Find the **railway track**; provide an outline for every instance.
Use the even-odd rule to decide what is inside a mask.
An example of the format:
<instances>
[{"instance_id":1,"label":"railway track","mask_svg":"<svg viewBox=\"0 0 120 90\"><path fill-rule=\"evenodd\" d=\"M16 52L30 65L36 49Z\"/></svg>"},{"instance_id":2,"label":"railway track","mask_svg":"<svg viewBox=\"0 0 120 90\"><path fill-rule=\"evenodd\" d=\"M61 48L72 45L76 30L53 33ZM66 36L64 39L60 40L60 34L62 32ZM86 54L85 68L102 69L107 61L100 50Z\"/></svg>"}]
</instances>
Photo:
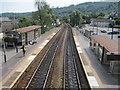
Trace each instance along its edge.
<instances>
[{"instance_id":1,"label":"railway track","mask_svg":"<svg viewBox=\"0 0 120 90\"><path fill-rule=\"evenodd\" d=\"M56 85L52 85L52 84L56 84L58 82L57 78L58 79L54 74L56 74L55 70L60 69L62 70L57 70L61 72L62 71L62 74L60 73L61 75L59 75L60 84L57 84L57 85L58 88L62 86L62 88L69 89L82 89L86 88L90 90L90 88L85 74L81 63L80 60L75 44L73 36L71 27L69 25L65 25L64 28L61 29L49 43L49 44L44 47L46 48L43 48L43 53L39 53L37 57L35 59L33 63L27 70L26 73L23 74L22 78L20 78L14 87L15 88L24 88L28 89L41 88L49 88L53 87L53 89ZM61 62L63 66L62 66L58 63L58 59L60 63L60 60L64 62ZM63 57L63 60L59 58L59 57ZM63 53L61 56L60 53ZM57 63L58 65L58 66L56 65ZM54 68L58 68L56 69ZM55 80L52 80L53 79Z\"/></svg>"},{"instance_id":2,"label":"railway track","mask_svg":"<svg viewBox=\"0 0 120 90\"><path fill-rule=\"evenodd\" d=\"M84 71L82 64L77 51L75 43L73 36L72 29L69 25L68 27L68 31L67 42L65 54L66 55L65 57L64 64L65 62L64 71L64 77L65 75L64 82L64 88L67 89L75 89L86 90L84 89L90 90L90 87Z\"/></svg>"},{"instance_id":3,"label":"railway track","mask_svg":"<svg viewBox=\"0 0 120 90\"><path fill-rule=\"evenodd\" d=\"M65 72L64 70L65 76L65 88L69 89L72 88L78 89L81 88L79 79L77 71L77 66L76 65L74 53L73 48L72 33L71 35L70 27L68 32L67 39L66 51L65 58Z\"/></svg>"},{"instance_id":4,"label":"railway track","mask_svg":"<svg viewBox=\"0 0 120 90\"><path fill-rule=\"evenodd\" d=\"M60 39L63 39L61 38L65 31L63 31L63 34L60 34L53 43L46 54L43 58L38 66L38 67L34 73L26 88L30 89L29 88L31 89L32 88L45 88L47 81L51 68L54 61L54 59L56 52L57 51Z\"/></svg>"}]
</instances>

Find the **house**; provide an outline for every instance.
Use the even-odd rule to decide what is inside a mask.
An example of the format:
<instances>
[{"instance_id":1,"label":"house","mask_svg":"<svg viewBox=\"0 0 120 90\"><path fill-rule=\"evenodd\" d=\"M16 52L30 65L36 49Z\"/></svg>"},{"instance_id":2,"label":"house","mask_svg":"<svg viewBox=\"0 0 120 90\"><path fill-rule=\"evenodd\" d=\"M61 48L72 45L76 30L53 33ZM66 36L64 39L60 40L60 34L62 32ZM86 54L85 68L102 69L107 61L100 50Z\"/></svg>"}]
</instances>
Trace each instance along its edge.
<instances>
[{"instance_id":1,"label":"house","mask_svg":"<svg viewBox=\"0 0 120 90\"><path fill-rule=\"evenodd\" d=\"M104 27L109 27L109 25L112 21L111 20L101 19L92 19L90 24L91 26Z\"/></svg>"},{"instance_id":2,"label":"house","mask_svg":"<svg viewBox=\"0 0 120 90\"><path fill-rule=\"evenodd\" d=\"M25 45L29 44L29 42L36 39L40 36L41 32L41 26L35 25L31 26L29 26L27 27L21 28L7 32L5 34L5 38L6 46L10 44L14 45L16 43L20 45Z\"/></svg>"},{"instance_id":3,"label":"house","mask_svg":"<svg viewBox=\"0 0 120 90\"><path fill-rule=\"evenodd\" d=\"M4 32L12 30L13 26L12 20L11 20L7 17L0 17L0 32Z\"/></svg>"}]
</instances>

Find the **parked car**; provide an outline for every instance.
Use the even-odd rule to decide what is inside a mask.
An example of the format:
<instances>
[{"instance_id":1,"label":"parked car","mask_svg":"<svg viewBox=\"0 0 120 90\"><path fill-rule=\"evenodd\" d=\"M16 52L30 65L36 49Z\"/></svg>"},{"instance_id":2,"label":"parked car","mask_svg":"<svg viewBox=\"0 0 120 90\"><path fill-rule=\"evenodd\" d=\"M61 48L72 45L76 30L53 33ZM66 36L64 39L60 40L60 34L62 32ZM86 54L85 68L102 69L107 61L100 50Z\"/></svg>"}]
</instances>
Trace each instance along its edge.
<instances>
[{"instance_id":1,"label":"parked car","mask_svg":"<svg viewBox=\"0 0 120 90\"><path fill-rule=\"evenodd\" d=\"M97 35L97 33L93 33L90 35Z\"/></svg>"},{"instance_id":2,"label":"parked car","mask_svg":"<svg viewBox=\"0 0 120 90\"><path fill-rule=\"evenodd\" d=\"M113 31L111 32L106 33L108 34L119 34L120 32L118 31Z\"/></svg>"},{"instance_id":3,"label":"parked car","mask_svg":"<svg viewBox=\"0 0 120 90\"><path fill-rule=\"evenodd\" d=\"M33 45L37 43L37 41L32 40L28 42L30 43L28 44Z\"/></svg>"},{"instance_id":4,"label":"parked car","mask_svg":"<svg viewBox=\"0 0 120 90\"><path fill-rule=\"evenodd\" d=\"M120 38L120 35L118 35L118 38Z\"/></svg>"},{"instance_id":5,"label":"parked car","mask_svg":"<svg viewBox=\"0 0 120 90\"><path fill-rule=\"evenodd\" d=\"M105 30L101 30L101 33L107 33L107 31Z\"/></svg>"}]
</instances>

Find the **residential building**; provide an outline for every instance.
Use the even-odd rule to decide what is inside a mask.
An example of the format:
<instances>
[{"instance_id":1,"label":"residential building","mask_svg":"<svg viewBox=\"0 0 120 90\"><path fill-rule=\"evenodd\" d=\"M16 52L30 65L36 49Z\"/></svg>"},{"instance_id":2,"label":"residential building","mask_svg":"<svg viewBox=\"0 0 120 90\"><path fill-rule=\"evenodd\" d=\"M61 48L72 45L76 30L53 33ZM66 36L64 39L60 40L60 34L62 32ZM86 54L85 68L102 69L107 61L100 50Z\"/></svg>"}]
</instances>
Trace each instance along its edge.
<instances>
[{"instance_id":1,"label":"residential building","mask_svg":"<svg viewBox=\"0 0 120 90\"><path fill-rule=\"evenodd\" d=\"M12 30L13 26L12 20L11 20L7 17L0 17L0 32L4 32Z\"/></svg>"},{"instance_id":2,"label":"residential building","mask_svg":"<svg viewBox=\"0 0 120 90\"><path fill-rule=\"evenodd\" d=\"M91 26L104 27L109 27L109 25L112 21L111 20L101 19L92 19L91 23L90 24Z\"/></svg>"},{"instance_id":3,"label":"residential building","mask_svg":"<svg viewBox=\"0 0 120 90\"><path fill-rule=\"evenodd\" d=\"M104 18L108 19L109 17L109 15L105 15Z\"/></svg>"},{"instance_id":4,"label":"residential building","mask_svg":"<svg viewBox=\"0 0 120 90\"><path fill-rule=\"evenodd\" d=\"M29 42L36 39L40 36L41 32L41 26L35 25L31 26L29 26L27 27L21 28L7 32L5 34L5 38L6 46L10 45L10 44L14 45L16 43L20 45L25 45L29 44Z\"/></svg>"}]
</instances>

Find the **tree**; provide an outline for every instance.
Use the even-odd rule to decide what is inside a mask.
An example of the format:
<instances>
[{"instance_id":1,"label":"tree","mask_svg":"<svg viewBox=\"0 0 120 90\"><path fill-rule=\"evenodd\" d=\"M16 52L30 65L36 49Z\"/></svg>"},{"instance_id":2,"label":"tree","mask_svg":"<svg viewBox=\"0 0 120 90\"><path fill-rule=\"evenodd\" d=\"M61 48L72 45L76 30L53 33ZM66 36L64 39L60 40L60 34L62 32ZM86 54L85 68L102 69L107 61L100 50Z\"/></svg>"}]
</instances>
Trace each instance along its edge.
<instances>
[{"instance_id":1,"label":"tree","mask_svg":"<svg viewBox=\"0 0 120 90\"><path fill-rule=\"evenodd\" d=\"M105 14L101 12L97 15L100 16L104 17L105 15Z\"/></svg>"},{"instance_id":2,"label":"tree","mask_svg":"<svg viewBox=\"0 0 120 90\"><path fill-rule=\"evenodd\" d=\"M70 16L68 15L64 15L62 18L62 20L66 23L70 23Z\"/></svg>"},{"instance_id":3,"label":"tree","mask_svg":"<svg viewBox=\"0 0 120 90\"><path fill-rule=\"evenodd\" d=\"M73 11L72 15L71 13L70 16L70 22L71 26L76 26L81 24L82 22L82 18L79 11Z\"/></svg>"},{"instance_id":4,"label":"tree","mask_svg":"<svg viewBox=\"0 0 120 90\"><path fill-rule=\"evenodd\" d=\"M116 25L120 25L120 18L115 18L115 23Z\"/></svg>"},{"instance_id":5,"label":"tree","mask_svg":"<svg viewBox=\"0 0 120 90\"><path fill-rule=\"evenodd\" d=\"M15 28L20 28L28 26L35 24L34 23L32 19L32 18L25 16L21 16L19 19L19 23L16 23Z\"/></svg>"},{"instance_id":6,"label":"tree","mask_svg":"<svg viewBox=\"0 0 120 90\"><path fill-rule=\"evenodd\" d=\"M84 24L90 24L91 20L91 16L89 15L83 15L82 17L84 20Z\"/></svg>"},{"instance_id":7,"label":"tree","mask_svg":"<svg viewBox=\"0 0 120 90\"><path fill-rule=\"evenodd\" d=\"M37 5L38 11L34 12L32 16L33 16L33 18L37 24L41 25L42 27L42 33L46 32L45 31L45 28L49 28L52 27L52 23L55 23L55 15L53 14L53 10L48 6L50 5L46 5L48 4L43 0L36 0L35 3L36 7Z\"/></svg>"}]
</instances>

